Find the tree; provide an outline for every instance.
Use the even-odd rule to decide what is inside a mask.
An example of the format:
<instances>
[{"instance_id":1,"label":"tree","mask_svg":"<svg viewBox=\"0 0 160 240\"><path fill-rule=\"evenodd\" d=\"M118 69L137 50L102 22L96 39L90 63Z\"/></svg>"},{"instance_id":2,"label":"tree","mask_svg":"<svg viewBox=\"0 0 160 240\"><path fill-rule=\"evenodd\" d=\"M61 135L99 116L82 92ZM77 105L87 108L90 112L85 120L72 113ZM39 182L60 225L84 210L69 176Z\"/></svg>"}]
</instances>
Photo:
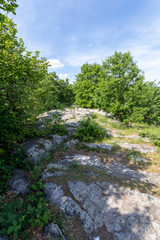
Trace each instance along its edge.
<instances>
[{"instance_id":1,"label":"tree","mask_svg":"<svg viewBox=\"0 0 160 240\"><path fill-rule=\"evenodd\" d=\"M94 97L96 88L99 80L101 67L100 66L99 64L93 63L95 64L91 64L85 63L81 68L81 73L79 73L76 77L76 81L74 86L75 98L75 104L79 106L84 107L90 108L95 107L94 102Z\"/></svg>"},{"instance_id":2,"label":"tree","mask_svg":"<svg viewBox=\"0 0 160 240\"><path fill-rule=\"evenodd\" d=\"M16 4L16 0L5 0L7 1L3 0L0 0L0 9L1 9L6 12L8 13L10 12L14 14L15 16L15 13L16 15L15 10L18 6L18 4ZM4 18L4 14L0 13L0 21L2 21L6 18Z\"/></svg>"},{"instance_id":3,"label":"tree","mask_svg":"<svg viewBox=\"0 0 160 240\"><path fill-rule=\"evenodd\" d=\"M131 88L139 83L143 83L144 77L140 69L138 68L131 55L130 52L124 53L119 52L115 52L114 56L108 57L104 62L103 60L101 75L101 80L99 81L99 85L96 91L96 96L98 96L98 101L96 101L96 106L105 110L113 113L115 117L120 118L118 119L123 120L128 117L129 107L128 103L130 100L129 101L129 96L128 94Z\"/></svg>"},{"instance_id":4,"label":"tree","mask_svg":"<svg viewBox=\"0 0 160 240\"><path fill-rule=\"evenodd\" d=\"M31 119L35 116L37 108L39 107L38 102L36 95L36 89L40 80L43 79L47 71L48 64L45 59L39 59L39 52L36 52L33 56L31 52L26 51L22 39L18 39L16 35L17 31L14 24L12 20L4 16L3 20L0 24L0 80L0 129L1 133L0 138L0 142L5 142L7 143L22 139L25 134L27 130L27 125Z\"/></svg>"},{"instance_id":5,"label":"tree","mask_svg":"<svg viewBox=\"0 0 160 240\"><path fill-rule=\"evenodd\" d=\"M44 110L50 110L56 108L60 108L70 104L73 103L74 96L73 92L73 88L71 84L69 84L69 80L68 79L64 80L60 79L59 78L54 71L51 73L47 73L45 77L40 83L37 91L40 99L41 99Z\"/></svg>"}]
</instances>

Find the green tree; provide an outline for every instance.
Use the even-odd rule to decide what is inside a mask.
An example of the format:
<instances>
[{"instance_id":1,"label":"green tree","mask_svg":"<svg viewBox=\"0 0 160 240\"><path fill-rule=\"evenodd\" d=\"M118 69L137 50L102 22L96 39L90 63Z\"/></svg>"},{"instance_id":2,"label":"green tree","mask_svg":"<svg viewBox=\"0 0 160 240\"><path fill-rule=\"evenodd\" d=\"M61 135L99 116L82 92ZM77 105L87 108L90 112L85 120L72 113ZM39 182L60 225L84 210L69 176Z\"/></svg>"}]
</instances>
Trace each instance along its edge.
<instances>
[{"instance_id":1,"label":"green tree","mask_svg":"<svg viewBox=\"0 0 160 240\"><path fill-rule=\"evenodd\" d=\"M26 51L22 39L18 39L16 35L17 31L14 24L12 20L4 16L3 20L0 24L0 80L0 129L1 133L0 138L0 142L8 142L7 143L22 139L25 134L27 130L27 126L32 118L35 116L38 105L38 100L36 96L36 89L40 80L43 79L47 71L48 64L45 59L39 59L39 52L36 52L33 56L31 52Z\"/></svg>"},{"instance_id":2,"label":"green tree","mask_svg":"<svg viewBox=\"0 0 160 240\"><path fill-rule=\"evenodd\" d=\"M51 109L64 107L71 104L74 101L73 88L71 84L69 84L69 80L67 79L65 80L59 79L55 72L51 72L53 73L47 73L44 79L40 82L39 87L37 91L40 99L41 99L43 108L43 110L51 110Z\"/></svg>"},{"instance_id":3,"label":"green tree","mask_svg":"<svg viewBox=\"0 0 160 240\"><path fill-rule=\"evenodd\" d=\"M79 106L84 107L90 108L95 107L94 102L95 90L96 90L100 75L101 68L99 64L93 63L95 64L91 64L85 63L81 68L81 73L79 73L76 77L76 81L74 86L75 98L75 104Z\"/></svg>"},{"instance_id":4,"label":"green tree","mask_svg":"<svg viewBox=\"0 0 160 240\"><path fill-rule=\"evenodd\" d=\"M115 52L114 56L109 57L104 61L103 61L101 73L101 78L99 82L99 85L96 90L96 106L105 110L113 113L115 117L119 118L120 120L124 120L128 116L129 108L129 94L130 89L134 86L139 83L143 84L144 77L141 71L138 67L134 61L132 56L131 56L130 52L124 53L119 52Z\"/></svg>"}]
</instances>

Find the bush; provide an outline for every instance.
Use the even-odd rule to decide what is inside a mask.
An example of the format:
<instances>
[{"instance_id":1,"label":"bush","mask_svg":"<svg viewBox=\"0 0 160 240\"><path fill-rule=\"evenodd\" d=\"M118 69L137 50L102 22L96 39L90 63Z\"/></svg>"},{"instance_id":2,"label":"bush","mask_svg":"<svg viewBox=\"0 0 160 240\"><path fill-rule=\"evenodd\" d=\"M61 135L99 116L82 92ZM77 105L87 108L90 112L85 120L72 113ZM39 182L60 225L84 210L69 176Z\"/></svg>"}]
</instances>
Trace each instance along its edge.
<instances>
[{"instance_id":1,"label":"bush","mask_svg":"<svg viewBox=\"0 0 160 240\"><path fill-rule=\"evenodd\" d=\"M87 119L81 121L79 126L76 129L74 135L74 137L80 140L80 141L89 142L96 140L100 140L101 139L106 135L106 131L95 122L92 117L89 116Z\"/></svg>"},{"instance_id":2,"label":"bush","mask_svg":"<svg viewBox=\"0 0 160 240\"><path fill-rule=\"evenodd\" d=\"M50 218L50 211L44 199L43 191L44 187L42 180L38 180L40 177L40 171L38 175L36 171L36 176L32 181L33 184L30 187L30 193L23 199L16 197L8 201L0 199L0 235L4 236L5 235L7 234L12 236L14 240L17 239L32 239L29 235L29 230L39 227L42 228L47 224Z\"/></svg>"}]
</instances>

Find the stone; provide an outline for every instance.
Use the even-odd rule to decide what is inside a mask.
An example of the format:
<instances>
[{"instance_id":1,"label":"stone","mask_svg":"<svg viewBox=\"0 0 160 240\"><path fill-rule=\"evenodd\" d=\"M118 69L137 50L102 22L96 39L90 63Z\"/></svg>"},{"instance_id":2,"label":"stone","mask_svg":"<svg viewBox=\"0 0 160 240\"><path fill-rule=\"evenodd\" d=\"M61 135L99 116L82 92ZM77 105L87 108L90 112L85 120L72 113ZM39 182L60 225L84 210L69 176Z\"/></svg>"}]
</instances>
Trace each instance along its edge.
<instances>
[{"instance_id":1,"label":"stone","mask_svg":"<svg viewBox=\"0 0 160 240\"><path fill-rule=\"evenodd\" d=\"M36 164L41 161L41 159L47 156L52 149L54 149L52 141L45 139L40 138L40 139L33 140L29 140L23 143L23 146L27 156L28 161L32 164Z\"/></svg>"},{"instance_id":2,"label":"stone","mask_svg":"<svg viewBox=\"0 0 160 240\"><path fill-rule=\"evenodd\" d=\"M68 170L68 167L65 166L61 164L56 163L58 164L52 163L51 163L47 165L46 170L52 169L53 168L63 170Z\"/></svg>"},{"instance_id":3,"label":"stone","mask_svg":"<svg viewBox=\"0 0 160 240\"><path fill-rule=\"evenodd\" d=\"M71 156L65 156L65 158L61 160L60 159L60 163L65 164L70 164L74 162L75 162L80 165L94 166L97 167L104 167L104 165L102 163L100 158L96 156L89 156L78 154Z\"/></svg>"},{"instance_id":4,"label":"stone","mask_svg":"<svg viewBox=\"0 0 160 240\"><path fill-rule=\"evenodd\" d=\"M79 140L77 139L73 140L71 140L63 144L63 146L67 148L71 148L75 146L75 145L79 143Z\"/></svg>"},{"instance_id":5,"label":"stone","mask_svg":"<svg viewBox=\"0 0 160 240\"><path fill-rule=\"evenodd\" d=\"M114 117L111 113L107 113L106 116L109 118L114 119Z\"/></svg>"},{"instance_id":6,"label":"stone","mask_svg":"<svg viewBox=\"0 0 160 240\"><path fill-rule=\"evenodd\" d=\"M102 143L97 144L93 143L85 143L84 145L88 146L90 148L95 148L93 149L99 148L110 151L112 150L113 146L108 144Z\"/></svg>"},{"instance_id":7,"label":"stone","mask_svg":"<svg viewBox=\"0 0 160 240\"><path fill-rule=\"evenodd\" d=\"M104 224L112 235L113 239L122 240L126 239L131 240L146 240L153 239L157 240L160 239L160 228L158 227L160 223L160 217L159 213L160 209L160 199L147 194L141 193L135 190L126 189L117 185L106 182L99 183L99 182L86 185L85 183L77 181L69 181L68 186L70 190L74 197L79 203L87 212L93 221L96 229L102 227ZM157 207L157 211L153 210Z\"/></svg>"},{"instance_id":8,"label":"stone","mask_svg":"<svg viewBox=\"0 0 160 240\"><path fill-rule=\"evenodd\" d=\"M61 136L57 134L53 135L50 135L51 139L52 139L52 143L56 145L57 146L62 146L62 145L67 138L67 136Z\"/></svg>"},{"instance_id":9,"label":"stone","mask_svg":"<svg viewBox=\"0 0 160 240\"><path fill-rule=\"evenodd\" d=\"M44 228L44 232L43 237L49 239L47 238L55 240L59 239L66 240L66 238L65 238L57 224L52 223L50 224Z\"/></svg>"},{"instance_id":10,"label":"stone","mask_svg":"<svg viewBox=\"0 0 160 240\"><path fill-rule=\"evenodd\" d=\"M89 234L93 232L94 228L95 228L94 223L88 214L83 210L80 207L73 199L69 197L64 195L64 190L63 192L62 186L49 182L48 181L45 185L45 190L44 190L47 200L56 206L64 213L69 216L74 216L78 217L83 226L84 229L87 234Z\"/></svg>"},{"instance_id":11,"label":"stone","mask_svg":"<svg viewBox=\"0 0 160 240\"><path fill-rule=\"evenodd\" d=\"M136 144L126 143L117 143L117 145L121 146L119 147L125 148L131 150L138 151L142 153L152 153L157 151L157 148L155 146L143 145Z\"/></svg>"},{"instance_id":12,"label":"stone","mask_svg":"<svg viewBox=\"0 0 160 240\"><path fill-rule=\"evenodd\" d=\"M148 163L148 160L145 159L141 157L133 155L130 155L130 158L136 162L145 164Z\"/></svg>"},{"instance_id":13,"label":"stone","mask_svg":"<svg viewBox=\"0 0 160 240\"><path fill-rule=\"evenodd\" d=\"M10 190L10 192L12 192L16 194L20 194L24 195L28 193L29 192L28 185L29 185L28 183L26 174L22 171L17 169L18 170L14 170L13 176L10 180L8 186L9 184Z\"/></svg>"},{"instance_id":14,"label":"stone","mask_svg":"<svg viewBox=\"0 0 160 240\"><path fill-rule=\"evenodd\" d=\"M124 178L135 179L137 181L153 184L159 186L160 184L160 174L156 173L149 173L145 171L139 171L133 170L127 167L121 163L117 162L114 162L104 165L105 170L106 168L106 173L110 175L119 177L120 178Z\"/></svg>"},{"instance_id":15,"label":"stone","mask_svg":"<svg viewBox=\"0 0 160 240\"><path fill-rule=\"evenodd\" d=\"M42 175L42 179L44 180L50 177L58 177L67 175L67 173L62 171L59 171L55 172L43 172Z\"/></svg>"}]
</instances>

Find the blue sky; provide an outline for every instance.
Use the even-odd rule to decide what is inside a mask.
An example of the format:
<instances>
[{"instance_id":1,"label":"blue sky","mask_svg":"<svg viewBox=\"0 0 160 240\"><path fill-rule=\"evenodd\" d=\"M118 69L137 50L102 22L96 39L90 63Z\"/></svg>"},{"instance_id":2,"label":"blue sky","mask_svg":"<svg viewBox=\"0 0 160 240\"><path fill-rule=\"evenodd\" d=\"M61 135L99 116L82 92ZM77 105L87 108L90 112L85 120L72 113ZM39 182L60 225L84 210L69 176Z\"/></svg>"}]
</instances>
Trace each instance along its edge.
<instances>
[{"instance_id":1,"label":"blue sky","mask_svg":"<svg viewBox=\"0 0 160 240\"><path fill-rule=\"evenodd\" d=\"M130 51L138 65L145 73L145 77L147 81L155 80L160 81L160 1L158 0L76 0L20 0L16 2L20 5L16 11L16 16L11 16L17 25L18 31L18 36L24 40L27 50L32 51L40 50L41 56L51 60L52 67L49 71L55 71L62 78L68 77L72 83L74 79L75 75L79 73L82 65L87 62L92 63L96 62L100 63L106 58L114 54L115 50L123 52Z\"/></svg>"}]
</instances>

